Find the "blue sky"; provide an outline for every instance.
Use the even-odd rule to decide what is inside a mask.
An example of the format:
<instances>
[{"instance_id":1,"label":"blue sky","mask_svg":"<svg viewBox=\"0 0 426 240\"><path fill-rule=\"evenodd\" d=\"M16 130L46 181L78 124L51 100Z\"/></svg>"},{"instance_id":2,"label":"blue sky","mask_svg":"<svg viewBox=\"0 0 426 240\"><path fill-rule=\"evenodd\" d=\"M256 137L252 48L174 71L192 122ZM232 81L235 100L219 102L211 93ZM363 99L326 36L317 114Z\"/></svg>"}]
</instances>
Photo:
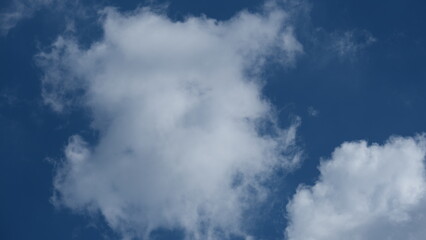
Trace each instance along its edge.
<instances>
[{"instance_id":1,"label":"blue sky","mask_svg":"<svg viewBox=\"0 0 426 240\"><path fill-rule=\"evenodd\" d=\"M3 192L0 202L0 238L5 239L311 239L401 239L420 239L426 219L426 179L424 162L426 151L425 77L426 33L424 29L426 4L422 1L217 1L79 1L18 0L1 2L0 31L0 185Z\"/></svg>"}]
</instances>

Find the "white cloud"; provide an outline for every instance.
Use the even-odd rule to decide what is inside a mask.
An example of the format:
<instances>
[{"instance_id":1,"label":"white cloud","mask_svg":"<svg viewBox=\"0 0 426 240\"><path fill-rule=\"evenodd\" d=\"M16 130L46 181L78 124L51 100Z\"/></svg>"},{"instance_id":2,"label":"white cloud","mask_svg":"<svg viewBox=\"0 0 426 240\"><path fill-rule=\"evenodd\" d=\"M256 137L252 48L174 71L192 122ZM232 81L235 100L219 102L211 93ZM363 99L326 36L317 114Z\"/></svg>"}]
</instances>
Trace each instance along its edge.
<instances>
[{"instance_id":1,"label":"white cloud","mask_svg":"<svg viewBox=\"0 0 426 240\"><path fill-rule=\"evenodd\" d=\"M103 24L104 38L87 49L81 49L73 39L59 38L49 53L39 53L38 60L45 72L43 95L46 102L59 111L73 104L80 104L91 111L93 119L92 127L99 132L99 142L92 147L79 136L72 136L66 148L64 162L58 169L54 181L55 195L53 199L55 204L83 212L102 213L109 226L127 238L134 236L147 237L152 230L158 228L183 228L188 239L226 239L230 233L246 236L242 214L256 202L265 198L268 190L261 184L277 168L290 167L298 161L298 153L293 151L296 125L284 130L275 124L273 107L262 97L259 70L266 57L272 57L289 65L303 48L293 34L292 27L286 25L287 14L278 7L265 7L264 13L242 12L227 21L218 21L204 17L190 17L180 22L172 21L165 16L145 9L129 14L122 14L110 9L106 9Z\"/></svg>"},{"instance_id":2,"label":"white cloud","mask_svg":"<svg viewBox=\"0 0 426 240\"><path fill-rule=\"evenodd\" d=\"M322 162L319 168L321 176L314 186L300 186L287 208L290 225L286 228L286 233L289 240L335 240L346 239L351 240L396 239L423 239L426 233L424 226L426 222L425 177L425 166L426 140L423 135L412 138L393 137L383 145L368 145L365 141L345 143L335 150L330 159Z\"/></svg>"}]
</instances>

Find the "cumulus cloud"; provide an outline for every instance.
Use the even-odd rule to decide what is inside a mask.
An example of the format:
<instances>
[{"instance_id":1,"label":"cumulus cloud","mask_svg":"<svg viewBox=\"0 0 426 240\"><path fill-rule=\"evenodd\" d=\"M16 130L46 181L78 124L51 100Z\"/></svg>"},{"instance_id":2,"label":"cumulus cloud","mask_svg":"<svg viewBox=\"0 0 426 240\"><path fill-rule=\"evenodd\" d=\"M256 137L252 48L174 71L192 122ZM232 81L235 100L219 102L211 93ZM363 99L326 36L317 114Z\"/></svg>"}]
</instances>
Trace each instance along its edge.
<instances>
[{"instance_id":1,"label":"cumulus cloud","mask_svg":"<svg viewBox=\"0 0 426 240\"><path fill-rule=\"evenodd\" d=\"M38 54L37 59L45 74L43 81L43 95L45 102L59 112L74 104L89 109L93 119L92 127L100 134L96 144L88 143L79 135L72 136L65 150L65 156L54 178L54 203L84 213L99 213L104 216L110 227L120 233L124 239L134 237L149 238L149 233L158 228L183 229L187 239L226 239L232 234L248 237L243 218L243 213L257 202L266 199L268 192L263 183L275 169L291 167L297 164L299 156L294 141L297 123L285 130L276 124L274 109L262 94L261 65L269 58L290 65L302 48L293 33L292 27L286 24L288 15L277 7L267 5L262 13L241 12L227 21L218 21L204 17L189 17L183 21L172 21L164 15L145 8L132 13L123 14L111 9L105 9L103 19L104 38L83 50L74 39L60 37L53 45L51 51Z\"/></svg>"},{"instance_id":2,"label":"cumulus cloud","mask_svg":"<svg viewBox=\"0 0 426 240\"><path fill-rule=\"evenodd\" d=\"M286 230L288 240L333 240L346 239L351 240L396 239L423 239L426 232L424 228L426 211L425 188L426 190L425 167L426 140L425 135L412 138L392 137L383 145L374 144L369 146L365 141L345 143L335 150L330 159L322 162L319 168L321 176L314 186L300 186L287 208L290 223Z\"/></svg>"}]
</instances>

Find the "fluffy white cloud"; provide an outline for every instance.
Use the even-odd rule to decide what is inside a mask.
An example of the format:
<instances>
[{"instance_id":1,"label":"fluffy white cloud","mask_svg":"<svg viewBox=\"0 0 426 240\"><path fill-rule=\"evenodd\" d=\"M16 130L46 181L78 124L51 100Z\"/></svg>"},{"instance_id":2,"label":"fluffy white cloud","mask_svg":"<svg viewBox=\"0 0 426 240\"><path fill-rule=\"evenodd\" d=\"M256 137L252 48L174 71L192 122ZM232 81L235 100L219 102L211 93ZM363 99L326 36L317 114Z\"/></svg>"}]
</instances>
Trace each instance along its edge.
<instances>
[{"instance_id":1,"label":"fluffy white cloud","mask_svg":"<svg viewBox=\"0 0 426 240\"><path fill-rule=\"evenodd\" d=\"M425 175L425 166L426 140L423 135L412 138L392 137L383 146L375 144L369 146L365 141L345 143L335 150L330 159L322 162L319 168L321 174L319 179L313 187L301 186L287 207L290 225L286 228L286 233L289 240L336 240L345 239L352 240L395 239L423 239L426 233L424 226L426 222L426 207L425 192L426 188Z\"/></svg>"},{"instance_id":2,"label":"fluffy white cloud","mask_svg":"<svg viewBox=\"0 0 426 240\"><path fill-rule=\"evenodd\" d=\"M54 179L54 203L82 212L101 213L112 228L122 234L123 238L139 237L148 238L151 231L157 228L183 228L188 239L225 239L231 234L246 236L242 214L256 202L265 198L268 190L261 184L277 168L290 167L297 163L298 155L293 146L296 124L285 130L275 124L273 107L262 95L261 65L268 56L289 65L303 48L293 34L292 28L286 25L287 14L275 6L266 6L263 13L242 12L227 21L218 21L204 17L189 17L183 21L173 21L161 14L145 9L129 14L122 14L110 9L104 11L103 38L86 49L81 49L73 39L59 38L48 53L39 53L38 60L45 72L43 94L45 101L59 112L71 104L80 104L91 112L93 119L92 127L99 132L99 142L92 147L79 136L72 136L65 152L65 158Z\"/></svg>"}]
</instances>

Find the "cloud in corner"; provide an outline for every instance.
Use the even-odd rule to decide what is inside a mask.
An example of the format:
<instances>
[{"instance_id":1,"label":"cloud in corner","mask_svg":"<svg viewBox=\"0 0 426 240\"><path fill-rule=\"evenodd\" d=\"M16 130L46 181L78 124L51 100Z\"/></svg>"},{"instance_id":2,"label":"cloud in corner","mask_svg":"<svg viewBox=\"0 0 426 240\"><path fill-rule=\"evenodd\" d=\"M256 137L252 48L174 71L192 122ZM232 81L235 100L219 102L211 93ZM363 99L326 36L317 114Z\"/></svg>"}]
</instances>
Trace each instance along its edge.
<instances>
[{"instance_id":1,"label":"cloud in corner","mask_svg":"<svg viewBox=\"0 0 426 240\"><path fill-rule=\"evenodd\" d=\"M334 240L345 239L352 240L363 239L367 240L380 239L396 240L401 239L422 239L425 234L426 213L425 204L426 183L425 168L426 140L424 134L416 137L392 137L383 145L374 144L369 146L365 141L344 143L334 151L330 159L321 163L319 180L312 186L300 186L293 198L287 206L289 223L286 229L287 239L292 240Z\"/></svg>"},{"instance_id":2,"label":"cloud in corner","mask_svg":"<svg viewBox=\"0 0 426 240\"><path fill-rule=\"evenodd\" d=\"M53 0L13 0L9 6L1 11L0 12L0 35L6 35L9 31L9 30L15 27L18 23L20 21L24 19L32 17L35 11L39 10L43 7L50 5L55 1Z\"/></svg>"}]
</instances>

